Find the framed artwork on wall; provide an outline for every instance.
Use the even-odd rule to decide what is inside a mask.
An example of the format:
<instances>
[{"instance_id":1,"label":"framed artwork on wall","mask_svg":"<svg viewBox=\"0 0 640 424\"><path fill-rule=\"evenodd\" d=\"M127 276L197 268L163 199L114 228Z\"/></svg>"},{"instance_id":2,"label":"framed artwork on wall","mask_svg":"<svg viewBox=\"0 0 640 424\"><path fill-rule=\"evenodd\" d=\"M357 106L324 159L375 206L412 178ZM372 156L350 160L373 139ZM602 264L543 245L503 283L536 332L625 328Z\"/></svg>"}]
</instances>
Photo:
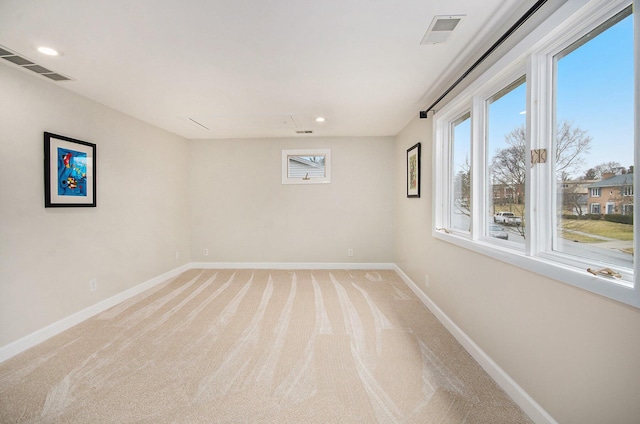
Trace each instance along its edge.
<instances>
[{"instance_id":1,"label":"framed artwork on wall","mask_svg":"<svg viewBox=\"0 0 640 424\"><path fill-rule=\"evenodd\" d=\"M413 198L411 197L420 198L420 182L421 178L420 174L421 170L421 143L418 143L407 150L407 198Z\"/></svg>"},{"instance_id":2,"label":"framed artwork on wall","mask_svg":"<svg viewBox=\"0 0 640 424\"><path fill-rule=\"evenodd\" d=\"M96 145L88 142L50 133L44 132L44 162L45 196L45 207L96 207Z\"/></svg>"}]
</instances>

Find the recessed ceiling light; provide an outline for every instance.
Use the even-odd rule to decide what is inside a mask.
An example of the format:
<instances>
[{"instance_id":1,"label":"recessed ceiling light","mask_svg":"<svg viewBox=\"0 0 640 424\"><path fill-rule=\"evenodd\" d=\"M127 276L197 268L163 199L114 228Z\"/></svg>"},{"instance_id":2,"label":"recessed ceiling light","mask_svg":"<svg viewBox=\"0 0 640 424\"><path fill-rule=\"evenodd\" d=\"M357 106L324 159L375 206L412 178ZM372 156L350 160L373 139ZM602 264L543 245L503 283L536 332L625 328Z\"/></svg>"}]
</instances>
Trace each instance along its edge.
<instances>
[{"instance_id":1,"label":"recessed ceiling light","mask_svg":"<svg viewBox=\"0 0 640 424\"><path fill-rule=\"evenodd\" d=\"M59 52L52 48L44 46L39 46L41 47L37 47L37 51L43 54L50 56L58 56L59 54Z\"/></svg>"},{"instance_id":2,"label":"recessed ceiling light","mask_svg":"<svg viewBox=\"0 0 640 424\"><path fill-rule=\"evenodd\" d=\"M317 117L315 120L316 122L321 123L326 121L327 120L323 117Z\"/></svg>"}]
</instances>

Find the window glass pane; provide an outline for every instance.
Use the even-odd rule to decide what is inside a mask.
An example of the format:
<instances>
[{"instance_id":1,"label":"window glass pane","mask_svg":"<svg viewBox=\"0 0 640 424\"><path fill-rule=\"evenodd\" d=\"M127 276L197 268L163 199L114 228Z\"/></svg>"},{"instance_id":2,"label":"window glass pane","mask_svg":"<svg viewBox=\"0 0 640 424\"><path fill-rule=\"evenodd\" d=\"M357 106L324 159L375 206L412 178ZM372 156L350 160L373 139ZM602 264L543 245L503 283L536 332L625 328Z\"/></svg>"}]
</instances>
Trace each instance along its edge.
<instances>
[{"instance_id":1,"label":"window glass pane","mask_svg":"<svg viewBox=\"0 0 640 424\"><path fill-rule=\"evenodd\" d=\"M288 178L325 178L325 156L288 156Z\"/></svg>"},{"instance_id":2,"label":"window glass pane","mask_svg":"<svg viewBox=\"0 0 640 424\"><path fill-rule=\"evenodd\" d=\"M451 134L452 155L453 159L452 179L453 185L450 223L452 228L465 231L470 231L471 178L471 122L470 113L467 113L452 123Z\"/></svg>"},{"instance_id":3,"label":"window glass pane","mask_svg":"<svg viewBox=\"0 0 640 424\"><path fill-rule=\"evenodd\" d=\"M634 118L633 19L628 8L563 51L554 58L555 112L555 165L557 186L556 209L556 231L553 246L558 251L618 266L633 268L633 222Z\"/></svg>"},{"instance_id":4,"label":"window glass pane","mask_svg":"<svg viewBox=\"0 0 640 424\"><path fill-rule=\"evenodd\" d=\"M323 184L330 183L331 179L331 149L297 149L295 150L282 150L282 184Z\"/></svg>"},{"instance_id":5,"label":"window glass pane","mask_svg":"<svg viewBox=\"0 0 640 424\"><path fill-rule=\"evenodd\" d=\"M488 208L485 235L525 244L525 188L526 166L526 87L525 78L522 77L487 100L487 182L486 203Z\"/></svg>"}]
</instances>

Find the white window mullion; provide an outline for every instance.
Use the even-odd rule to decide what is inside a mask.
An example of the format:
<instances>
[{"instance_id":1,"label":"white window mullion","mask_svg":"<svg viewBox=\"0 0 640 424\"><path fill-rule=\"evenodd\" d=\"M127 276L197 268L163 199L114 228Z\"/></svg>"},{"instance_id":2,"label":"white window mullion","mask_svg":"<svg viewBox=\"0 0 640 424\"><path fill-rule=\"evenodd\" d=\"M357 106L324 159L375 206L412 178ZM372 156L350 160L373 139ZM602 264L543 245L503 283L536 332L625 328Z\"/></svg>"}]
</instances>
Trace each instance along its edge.
<instances>
[{"instance_id":1,"label":"white window mullion","mask_svg":"<svg viewBox=\"0 0 640 424\"><path fill-rule=\"evenodd\" d=\"M531 154L527 156L528 164L527 209L530 224L527 228L527 254L534 255L552 249L552 242L556 237L553 223L554 219L556 185L553 176L553 131L552 112L549 107L552 102L552 93L551 80L549 76L550 62L544 55L532 55L528 61L528 95L527 128L529 144L529 152L534 149L546 151L546 163L531 164Z\"/></svg>"},{"instance_id":2,"label":"white window mullion","mask_svg":"<svg viewBox=\"0 0 640 424\"><path fill-rule=\"evenodd\" d=\"M449 179L449 165L451 157L449 142L447 125L438 124L434 125L433 143L434 149L432 166L434 170L433 189L434 196L433 211L435 225L434 232L449 228L448 208L450 180Z\"/></svg>"},{"instance_id":3,"label":"white window mullion","mask_svg":"<svg viewBox=\"0 0 640 424\"><path fill-rule=\"evenodd\" d=\"M443 134L443 139L448 141L442 147L447 159L441 164L442 170L447 176L447 186L442 195L443 202L441 211L442 215L442 227L451 230L451 205L453 194L454 183L452 178L453 158L454 154L453 151L453 147L450 141L452 136L450 125L447 125L442 128Z\"/></svg>"},{"instance_id":4,"label":"white window mullion","mask_svg":"<svg viewBox=\"0 0 640 424\"><path fill-rule=\"evenodd\" d=\"M640 112L640 89L637 85L639 77L640 67L640 19L638 11L638 7L640 4L639 0L633 0L634 16L634 38L635 60L634 66L635 70L635 84L634 91L635 95L634 102L635 106L634 121L634 143L635 147L634 154L634 162L637 167L640 163L640 117L638 116ZM638 262L640 258L640 238L638 235L640 232L636 229L634 233L634 286L636 298L640 304L640 279L638 276ZM640 182L640 172L634 172L634 186L639 186ZM634 225L638 222L639 215L638 208L633 207Z\"/></svg>"},{"instance_id":5,"label":"white window mullion","mask_svg":"<svg viewBox=\"0 0 640 424\"><path fill-rule=\"evenodd\" d=\"M474 240L479 240L483 233L484 228L483 224L488 218L486 215L487 208L485 192L487 174L486 173L485 128L486 116L485 103L483 99L476 96L472 101L472 109L471 113L472 119L471 130L473 143L472 144L472 155L471 159L472 167L472 177L471 182L473 199L471 213L471 235Z\"/></svg>"}]
</instances>

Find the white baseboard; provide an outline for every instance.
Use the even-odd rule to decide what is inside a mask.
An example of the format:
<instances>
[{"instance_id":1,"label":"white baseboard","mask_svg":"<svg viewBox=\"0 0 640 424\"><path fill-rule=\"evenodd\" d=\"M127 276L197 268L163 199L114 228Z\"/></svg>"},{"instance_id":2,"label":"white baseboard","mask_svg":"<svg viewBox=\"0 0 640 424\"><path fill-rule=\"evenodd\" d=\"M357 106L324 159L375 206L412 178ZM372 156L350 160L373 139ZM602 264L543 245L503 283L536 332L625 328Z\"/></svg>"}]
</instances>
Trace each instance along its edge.
<instances>
[{"instance_id":1,"label":"white baseboard","mask_svg":"<svg viewBox=\"0 0 640 424\"><path fill-rule=\"evenodd\" d=\"M394 270L427 307L464 348L528 416L537 424L558 424L556 420L549 414L521 387L499 366L430 299L397 265L394 265Z\"/></svg>"},{"instance_id":2,"label":"white baseboard","mask_svg":"<svg viewBox=\"0 0 640 424\"><path fill-rule=\"evenodd\" d=\"M397 265L390 263L282 263L208 262L196 263L192 262L182 266L142 283L60 320L18 340L0 348L0 362L4 361L132 297L190 269L351 269L355 270L370 269L394 270L457 340L498 384L524 411L534 422L542 424L558 424L555 420L503 370L427 296Z\"/></svg>"},{"instance_id":3,"label":"white baseboard","mask_svg":"<svg viewBox=\"0 0 640 424\"><path fill-rule=\"evenodd\" d=\"M136 295L184 272L191 269L355 269L381 269L390 270L394 269L394 264L390 263L249 263L243 262L231 263L211 262L195 263L191 262L140 284L93 305L88 307L32 333L18 340L0 348L0 363L100 313Z\"/></svg>"},{"instance_id":4,"label":"white baseboard","mask_svg":"<svg viewBox=\"0 0 640 424\"><path fill-rule=\"evenodd\" d=\"M180 274L185 271L191 269L190 264L187 264L144 282L111 297L79 311L71 315L32 333L18 340L0 348L0 363L60 333L116 305L136 295L161 283Z\"/></svg>"},{"instance_id":5,"label":"white baseboard","mask_svg":"<svg viewBox=\"0 0 640 424\"><path fill-rule=\"evenodd\" d=\"M201 262L189 264L192 269L324 269L341 269L362 270L367 269L376 270L393 270L395 265L391 263L286 263L266 262L260 263L238 262Z\"/></svg>"}]
</instances>

